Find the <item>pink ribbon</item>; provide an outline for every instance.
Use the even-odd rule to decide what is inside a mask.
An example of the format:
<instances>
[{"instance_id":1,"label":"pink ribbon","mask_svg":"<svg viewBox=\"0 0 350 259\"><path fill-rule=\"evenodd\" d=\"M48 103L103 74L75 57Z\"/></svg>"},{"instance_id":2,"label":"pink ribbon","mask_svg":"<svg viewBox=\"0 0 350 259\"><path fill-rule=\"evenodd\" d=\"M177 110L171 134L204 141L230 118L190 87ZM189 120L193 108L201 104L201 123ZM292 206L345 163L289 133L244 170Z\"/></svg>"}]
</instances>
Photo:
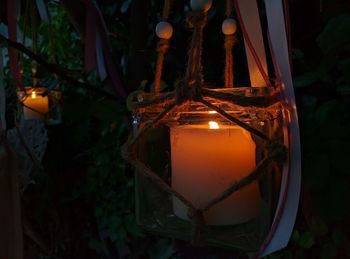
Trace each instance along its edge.
<instances>
[{"instance_id":1,"label":"pink ribbon","mask_svg":"<svg viewBox=\"0 0 350 259\"><path fill-rule=\"evenodd\" d=\"M112 83L118 94L122 97L126 97L127 95L126 91L120 79L118 74L118 70L115 62L112 58L111 45L109 41L108 32L107 28L102 15L100 11L94 3L90 0L83 0L85 4L87 9L91 11L96 18L95 26L97 26L97 30L95 36L95 40L99 35L103 52L103 56L105 61L107 71ZM92 38L89 35L88 38Z\"/></svg>"}]
</instances>

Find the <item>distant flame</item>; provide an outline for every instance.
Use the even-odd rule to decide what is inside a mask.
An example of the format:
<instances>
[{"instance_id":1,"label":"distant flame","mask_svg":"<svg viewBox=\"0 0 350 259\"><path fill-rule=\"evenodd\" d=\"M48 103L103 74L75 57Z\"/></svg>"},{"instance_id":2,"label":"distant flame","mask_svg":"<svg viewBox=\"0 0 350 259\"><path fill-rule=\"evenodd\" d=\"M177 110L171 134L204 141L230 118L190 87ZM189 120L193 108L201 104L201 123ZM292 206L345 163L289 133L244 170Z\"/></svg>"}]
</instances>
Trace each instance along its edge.
<instances>
[{"instance_id":1,"label":"distant flame","mask_svg":"<svg viewBox=\"0 0 350 259\"><path fill-rule=\"evenodd\" d=\"M209 114L216 114L218 112L214 111L209 111Z\"/></svg>"},{"instance_id":2,"label":"distant flame","mask_svg":"<svg viewBox=\"0 0 350 259\"><path fill-rule=\"evenodd\" d=\"M220 128L218 123L214 121L211 121L207 124L209 124L209 128L212 129L219 129Z\"/></svg>"},{"instance_id":3,"label":"distant flame","mask_svg":"<svg viewBox=\"0 0 350 259\"><path fill-rule=\"evenodd\" d=\"M31 96L32 99L36 99L36 92L34 91L32 91Z\"/></svg>"}]
</instances>

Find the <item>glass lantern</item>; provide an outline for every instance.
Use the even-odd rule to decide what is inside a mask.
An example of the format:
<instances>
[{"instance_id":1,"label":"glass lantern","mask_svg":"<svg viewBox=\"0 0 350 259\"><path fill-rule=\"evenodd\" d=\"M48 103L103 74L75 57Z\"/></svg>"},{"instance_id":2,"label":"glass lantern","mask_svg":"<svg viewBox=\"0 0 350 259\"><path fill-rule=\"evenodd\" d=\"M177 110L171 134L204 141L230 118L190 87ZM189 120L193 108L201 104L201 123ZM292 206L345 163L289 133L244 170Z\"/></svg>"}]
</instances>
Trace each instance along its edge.
<instances>
[{"instance_id":1,"label":"glass lantern","mask_svg":"<svg viewBox=\"0 0 350 259\"><path fill-rule=\"evenodd\" d=\"M266 155L268 147L262 139L200 102L188 101L169 112L157 125L146 130L135 144L136 159L146 167L151 170L168 186L187 200L197 208L203 208L234 184L249 176ZM271 225L278 198L281 173L281 163L271 162L259 178L218 202L203 212L204 225L201 231L200 243L205 244L238 249L249 252L257 250ZM136 168L136 211L138 224L147 231L183 240L193 240L193 225L187 205L170 192L163 188L140 170ZM279 89L266 87L256 88L239 88L209 89L218 94L229 95L239 102L223 101L209 97L202 97L205 101L209 102L224 112L264 134L273 141L283 143L283 129L282 106L278 98ZM135 133L145 127L166 109L166 103L135 109L133 122ZM142 94L137 99L141 102L152 102L154 95Z\"/></svg>"},{"instance_id":2,"label":"glass lantern","mask_svg":"<svg viewBox=\"0 0 350 259\"><path fill-rule=\"evenodd\" d=\"M20 103L23 108L23 115L25 120L31 119L40 120L45 122L49 125L56 125L61 123L61 94L60 89L56 88L52 90L45 96L43 95L47 88L41 87L33 87L29 86L24 88L24 90L18 90L18 94Z\"/></svg>"}]
</instances>

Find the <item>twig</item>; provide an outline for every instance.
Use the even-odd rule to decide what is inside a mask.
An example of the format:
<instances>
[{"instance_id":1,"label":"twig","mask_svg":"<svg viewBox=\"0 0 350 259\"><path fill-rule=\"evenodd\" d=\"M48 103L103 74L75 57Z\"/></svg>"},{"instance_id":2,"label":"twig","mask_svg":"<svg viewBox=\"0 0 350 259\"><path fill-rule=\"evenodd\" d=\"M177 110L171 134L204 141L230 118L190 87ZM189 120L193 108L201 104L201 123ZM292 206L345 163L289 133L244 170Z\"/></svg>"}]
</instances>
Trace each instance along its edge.
<instances>
[{"instance_id":1,"label":"twig","mask_svg":"<svg viewBox=\"0 0 350 259\"><path fill-rule=\"evenodd\" d=\"M115 95L108 92L103 89L90 84L81 82L74 78L68 75L68 72L61 67L55 64L53 64L46 62L44 58L41 57L41 56L34 53L21 44L8 39L0 34L0 40L6 42L8 46L12 47L22 52L32 59L34 60L43 66L50 72L57 75L61 78L69 83L81 88L88 89L112 99L120 99Z\"/></svg>"}]
</instances>

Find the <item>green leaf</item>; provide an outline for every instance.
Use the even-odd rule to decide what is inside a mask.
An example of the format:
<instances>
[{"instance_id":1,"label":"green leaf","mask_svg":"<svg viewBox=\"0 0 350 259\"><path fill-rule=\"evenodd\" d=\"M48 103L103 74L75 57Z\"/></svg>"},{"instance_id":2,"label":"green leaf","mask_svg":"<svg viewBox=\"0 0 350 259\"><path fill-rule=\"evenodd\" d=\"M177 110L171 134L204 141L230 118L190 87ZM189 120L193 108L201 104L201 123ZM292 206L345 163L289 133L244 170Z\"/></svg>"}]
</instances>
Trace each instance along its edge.
<instances>
[{"instance_id":1,"label":"green leaf","mask_svg":"<svg viewBox=\"0 0 350 259\"><path fill-rule=\"evenodd\" d=\"M346 241L346 237L342 231L338 229L334 229L333 233L332 234L332 239L335 245L340 248L340 247L344 247L343 246Z\"/></svg>"},{"instance_id":2,"label":"green leaf","mask_svg":"<svg viewBox=\"0 0 350 259\"><path fill-rule=\"evenodd\" d=\"M98 119L103 120L113 121L114 120L121 117L123 113L123 110L121 106L118 102L110 100L103 100L99 101L93 101L91 104L91 114Z\"/></svg>"},{"instance_id":3,"label":"green leaf","mask_svg":"<svg viewBox=\"0 0 350 259\"><path fill-rule=\"evenodd\" d=\"M350 15L346 14L343 14L330 19L328 23L322 33L318 37L316 41L323 51L325 53L333 53L341 50L344 45L350 41Z\"/></svg>"},{"instance_id":4,"label":"green leaf","mask_svg":"<svg viewBox=\"0 0 350 259\"><path fill-rule=\"evenodd\" d=\"M149 255L151 259L169 259L174 253L175 252L173 247L170 241L166 239L160 239L154 247L149 251Z\"/></svg>"},{"instance_id":5,"label":"green leaf","mask_svg":"<svg viewBox=\"0 0 350 259\"><path fill-rule=\"evenodd\" d=\"M316 219L318 220L313 220L311 225L310 229L313 234L314 235L318 237L325 236L328 232L328 225L321 219Z\"/></svg>"},{"instance_id":6,"label":"green leaf","mask_svg":"<svg viewBox=\"0 0 350 259\"><path fill-rule=\"evenodd\" d=\"M122 14L123 13L126 13L128 10L132 1L133 0L125 0L122 5L120 10Z\"/></svg>"},{"instance_id":7,"label":"green leaf","mask_svg":"<svg viewBox=\"0 0 350 259\"><path fill-rule=\"evenodd\" d=\"M317 72L306 72L305 74L298 76L297 76L293 79L293 83L295 87L305 87L310 85L318 81L319 80L319 76Z\"/></svg>"},{"instance_id":8,"label":"green leaf","mask_svg":"<svg viewBox=\"0 0 350 259\"><path fill-rule=\"evenodd\" d=\"M330 162L328 156L323 154L317 154L315 153L305 157L304 161L303 174L307 187L312 191L322 190L328 183L330 175Z\"/></svg>"},{"instance_id":9,"label":"green leaf","mask_svg":"<svg viewBox=\"0 0 350 259\"><path fill-rule=\"evenodd\" d=\"M298 243L300 238L300 234L298 230L296 229L294 229L292 234L291 237L291 241Z\"/></svg>"},{"instance_id":10,"label":"green leaf","mask_svg":"<svg viewBox=\"0 0 350 259\"><path fill-rule=\"evenodd\" d=\"M329 120L339 120L341 112L343 112L343 105L340 101L336 100L333 99L333 100L327 102L321 105L316 112L315 116L315 120L320 123L325 123L329 125L331 124L331 121Z\"/></svg>"},{"instance_id":11,"label":"green leaf","mask_svg":"<svg viewBox=\"0 0 350 259\"><path fill-rule=\"evenodd\" d=\"M338 173L350 175L350 164L349 160L350 156L350 151L349 149L350 141L346 141L342 139L337 140L329 141L328 145L329 147L329 154L331 161L331 163L332 167L336 169ZM343 126L349 133L350 127Z\"/></svg>"},{"instance_id":12,"label":"green leaf","mask_svg":"<svg viewBox=\"0 0 350 259\"><path fill-rule=\"evenodd\" d=\"M315 208L321 217L327 222L331 224L341 219L350 212L350 204L346 201L346 197L350 197L350 190L348 186L347 179L342 177L337 176L330 178L328 186L318 193L312 195Z\"/></svg>"},{"instance_id":13,"label":"green leaf","mask_svg":"<svg viewBox=\"0 0 350 259\"><path fill-rule=\"evenodd\" d=\"M321 249L320 253L321 257L321 259L332 259L336 256L338 252L336 247L332 244L328 243L330 244L325 244Z\"/></svg>"},{"instance_id":14,"label":"green leaf","mask_svg":"<svg viewBox=\"0 0 350 259\"><path fill-rule=\"evenodd\" d=\"M345 78L346 83L349 85L350 85L350 58L343 60L338 64L339 68L342 72Z\"/></svg>"},{"instance_id":15,"label":"green leaf","mask_svg":"<svg viewBox=\"0 0 350 259\"><path fill-rule=\"evenodd\" d=\"M350 95L350 82L349 84L345 84L338 86L337 91L341 94L346 96Z\"/></svg>"},{"instance_id":16,"label":"green leaf","mask_svg":"<svg viewBox=\"0 0 350 259\"><path fill-rule=\"evenodd\" d=\"M299 245L303 248L305 249L309 249L314 245L315 241L313 235L312 236L311 232L306 232L302 234L299 241Z\"/></svg>"},{"instance_id":17,"label":"green leaf","mask_svg":"<svg viewBox=\"0 0 350 259\"><path fill-rule=\"evenodd\" d=\"M292 51L293 57L293 59L298 60L303 60L304 58L304 52L303 54L302 50L295 48L294 47Z\"/></svg>"}]
</instances>

